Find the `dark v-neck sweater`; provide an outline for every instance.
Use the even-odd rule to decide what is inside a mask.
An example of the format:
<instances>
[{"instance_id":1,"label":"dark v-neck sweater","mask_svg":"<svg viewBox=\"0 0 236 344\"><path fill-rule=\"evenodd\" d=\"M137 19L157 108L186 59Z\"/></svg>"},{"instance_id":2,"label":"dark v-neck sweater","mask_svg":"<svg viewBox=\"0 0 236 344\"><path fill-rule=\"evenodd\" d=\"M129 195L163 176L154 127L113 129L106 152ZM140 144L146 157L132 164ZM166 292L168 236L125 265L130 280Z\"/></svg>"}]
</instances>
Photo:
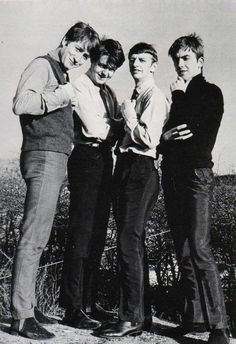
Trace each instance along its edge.
<instances>
[{"instance_id":1,"label":"dark v-neck sweater","mask_svg":"<svg viewBox=\"0 0 236 344\"><path fill-rule=\"evenodd\" d=\"M59 108L49 113L37 116L26 114L20 115L20 121L22 129L23 137L22 151L31 151L38 150L59 152L70 155L74 133L74 129L72 111L72 107L70 103L65 107ZM41 58L47 59L57 80L59 85L66 84L64 73L59 62L55 60L49 55L41 56Z\"/></svg>"}]
</instances>

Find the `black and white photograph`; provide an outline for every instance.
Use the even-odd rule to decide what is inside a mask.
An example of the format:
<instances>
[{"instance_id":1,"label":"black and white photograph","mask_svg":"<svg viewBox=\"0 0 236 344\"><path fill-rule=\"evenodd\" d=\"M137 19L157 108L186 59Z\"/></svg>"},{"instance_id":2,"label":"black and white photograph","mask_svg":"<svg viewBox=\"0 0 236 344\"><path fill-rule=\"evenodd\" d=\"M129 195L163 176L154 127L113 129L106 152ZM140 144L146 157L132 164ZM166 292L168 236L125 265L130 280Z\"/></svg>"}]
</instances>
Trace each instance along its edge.
<instances>
[{"instance_id":1,"label":"black and white photograph","mask_svg":"<svg viewBox=\"0 0 236 344\"><path fill-rule=\"evenodd\" d=\"M0 66L1 84L0 101L1 115L0 136L0 344L26 344L41 343L64 344L146 343L153 344L236 344L236 139L235 61L236 57L236 2L232 0L0 0Z\"/></svg>"}]
</instances>

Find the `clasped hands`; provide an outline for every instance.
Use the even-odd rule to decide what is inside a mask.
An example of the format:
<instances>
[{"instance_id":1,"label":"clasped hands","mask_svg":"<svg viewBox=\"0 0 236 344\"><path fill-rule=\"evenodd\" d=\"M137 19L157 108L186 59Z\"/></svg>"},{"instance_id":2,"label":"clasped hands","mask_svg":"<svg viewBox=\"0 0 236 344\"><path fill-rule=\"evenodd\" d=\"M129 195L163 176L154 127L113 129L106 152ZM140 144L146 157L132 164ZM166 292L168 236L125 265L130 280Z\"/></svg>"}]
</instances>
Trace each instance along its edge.
<instances>
[{"instance_id":1,"label":"clasped hands","mask_svg":"<svg viewBox=\"0 0 236 344\"><path fill-rule=\"evenodd\" d=\"M126 122L129 121L133 120L137 120L137 115L135 110L135 106L136 104L135 100L124 100L121 106L121 111L122 115Z\"/></svg>"},{"instance_id":2,"label":"clasped hands","mask_svg":"<svg viewBox=\"0 0 236 344\"><path fill-rule=\"evenodd\" d=\"M67 83L63 85L60 85L60 88L64 89L66 92L69 98L70 98L71 104L74 107L76 107L78 103L78 98L77 100L75 89L70 82Z\"/></svg>"},{"instance_id":3,"label":"clasped hands","mask_svg":"<svg viewBox=\"0 0 236 344\"><path fill-rule=\"evenodd\" d=\"M175 92L173 91L179 90L185 92L187 87L188 83L185 82L184 79L178 76L176 81L171 84L170 87L171 92Z\"/></svg>"}]
</instances>

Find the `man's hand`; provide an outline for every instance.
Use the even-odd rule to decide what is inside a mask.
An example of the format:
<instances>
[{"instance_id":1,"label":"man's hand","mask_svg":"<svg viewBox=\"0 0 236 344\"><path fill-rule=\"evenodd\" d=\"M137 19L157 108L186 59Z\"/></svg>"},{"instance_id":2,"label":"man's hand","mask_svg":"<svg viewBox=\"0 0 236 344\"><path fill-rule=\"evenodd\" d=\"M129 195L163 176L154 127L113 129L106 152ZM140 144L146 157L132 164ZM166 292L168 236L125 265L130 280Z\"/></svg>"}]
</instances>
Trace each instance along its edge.
<instances>
[{"instance_id":1,"label":"man's hand","mask_svg":"<svg viewBox=\"0 0 236 344\"><path fill-rule=\"evenodd\" d=\"M135 109L135 107L136 101L126 100L122 103L121 108L121 112L123 117L127 122L127 120L136 119L137 117Z\"/></svg>"},{"instance_id":2,"label":"man's hand","mask_svg":"<svg viewBox=\"0 0 236 344\"><path fill-rule=\"evenodd\" d=\"M169 130L162 134L162 138L164 141L181 140L185 140L193 136L192 132L188 129L186 124L182 124Z\"/></svg>"},{"instance_id":3,"label":"man's hand","mask_svg":"<svg viewBox=\"0 0 236 344\"><path fill-rule=\"evenodd\" d=\"M61 88L66 91L66 92L70 99L72 106L77 106L78 101L76 95L74 87L70 84L72 83L67 83L63 85L58 86Z\"/></svg>"},{"instance_id":4,"label":"man's hand","mask_svg":"<svg viewBox=\"0 0 236 344\"><path fill-rule=\"evenodd\" d=\"M173 92L176 90L180 90L184 92L185 92L185 91L187 87L187 83L185 83L183 79L180 77L178 77L176 81L170 85L170 89L172 93Z\"/></svg>"}]
</instances>

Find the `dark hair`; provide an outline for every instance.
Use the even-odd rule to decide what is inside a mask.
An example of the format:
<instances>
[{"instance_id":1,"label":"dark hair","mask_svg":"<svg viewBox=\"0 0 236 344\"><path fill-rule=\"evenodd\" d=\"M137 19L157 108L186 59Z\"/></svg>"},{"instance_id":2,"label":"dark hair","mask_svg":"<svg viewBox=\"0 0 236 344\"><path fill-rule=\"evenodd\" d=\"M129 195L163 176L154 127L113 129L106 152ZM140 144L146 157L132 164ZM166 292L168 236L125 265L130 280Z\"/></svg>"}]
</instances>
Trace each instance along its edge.
<instances>
[{"instance_id":1,"label":"dark hair","mask_svg":"<svg viewBox=\"0 0 236 344\"><path fill-rule=\"evenodd\" d=\"M66 39L66 41L71 42L86 40L88 44L87 47L88 51L92 50L91 49L99 44L99 36L98 34L90 25L83 22L79 21L70 28L65 35L63 39Z\"/></svg>"},{"instance_id":2,"label":"dark hair","mask_svg":"<svg viewBox=\"0 0 236 344\"><path fill-rule=\"evenodd\" d=\"M99 45L92 49L91 50L90 54L91 62L93 63L98 61L102 55L105 55L109 57L108 60L108 64L112 65L118 68L122 65L125 60L125 58L123 50L121 45L119 42L112 39L104 39L102 40L101 40Z\"/></svg>"},{"instance_id":3,"label":"dark hair","mask_svg":"<svg viewBox=\"0 0 236 344\"><path fill-rule=\"evenodd\" d=\"M199 36L195 33L184 36L183 36L177 39L171 46L168 52L168 56L169 54L173 60L174 59L179 51L180 49L184 49L188 48L192 50L195 54L197 58L198 59L204 56L204 46L203 41L200 36Z\"/></svg>"},{"instance_id":4,"label":"dark hair","mask_svg":"<svg viewBox=\"0 0 236 344\"><path fill-rule=\"evenodd\" d=\"M131 48L129 52L128 57L130 60L131 55L135 54L148 53L152 55L154 63L158 61L158 57L156 49L150 44L148 44L144 42L139 42L141 43L138 43Z\"/></svg>"}]
</instances>

